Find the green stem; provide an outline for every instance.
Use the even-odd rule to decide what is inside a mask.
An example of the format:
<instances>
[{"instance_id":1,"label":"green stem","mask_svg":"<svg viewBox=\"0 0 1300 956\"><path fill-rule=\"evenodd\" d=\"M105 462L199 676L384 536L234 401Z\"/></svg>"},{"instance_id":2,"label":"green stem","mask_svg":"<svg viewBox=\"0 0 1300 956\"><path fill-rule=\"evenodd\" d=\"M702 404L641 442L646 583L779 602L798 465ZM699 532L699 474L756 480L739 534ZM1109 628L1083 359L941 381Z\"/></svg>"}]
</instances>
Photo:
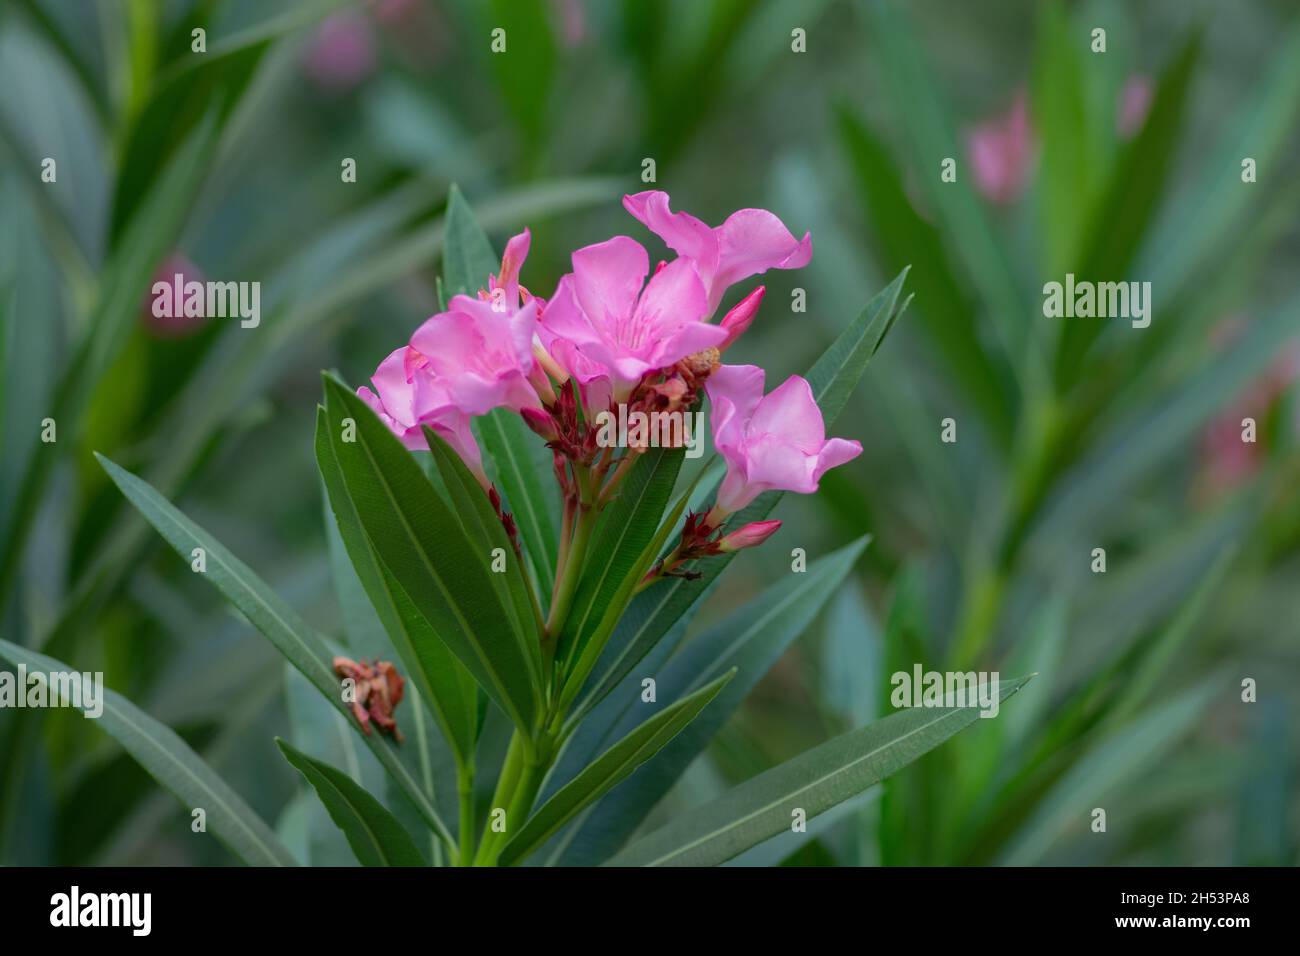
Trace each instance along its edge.
<instances>
[{"instance_id":1,"label":"green stem","mask_svg":"<svg viewBox=\"0 0 1300 956\"><path fill-rule=\"evenodd\" d=\"M475 846L474 791L474 768L472 764L458 767L457 778L460 813L459 853L457 865L467 867L472 865Z\"/></svg>"},{"instance_id":2,"label":"green stem","mask_svg":"<svg viewBox=\"0 0 1300 956\"><path fill-rule=\"evenodd\" d=\"M556 593L545 628L546 634L553 639L558 637L568 615L582 571L587 549L596 521L596 512L588 505L580 502L572 540L562 574L557 580Z\"/></svg>"},{"instance_id":3,"label":"green stem","mask_svg":"<svg viewBox=\"0 0 1300 956\"><path fill-rule=\"evenodd\" d=\"M491 816L496 809L508 806L511 801L519 775L525 762L525 742L523 736L516 730L512 736L489 808L489 824L485 830L473 860L473 865L477 866L488 865L489 858L494 858L493 849L501 835L491 829Z\"/></svg>"}]
</instances>

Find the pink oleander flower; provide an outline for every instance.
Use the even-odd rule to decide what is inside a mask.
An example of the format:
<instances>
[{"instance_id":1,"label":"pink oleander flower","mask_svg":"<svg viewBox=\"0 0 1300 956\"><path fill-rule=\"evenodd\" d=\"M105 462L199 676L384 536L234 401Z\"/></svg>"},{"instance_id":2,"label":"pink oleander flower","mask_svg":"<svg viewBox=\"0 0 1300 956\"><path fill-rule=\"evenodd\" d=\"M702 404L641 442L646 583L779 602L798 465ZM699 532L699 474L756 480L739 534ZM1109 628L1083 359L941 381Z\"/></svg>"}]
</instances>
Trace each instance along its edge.
<instances>
[{"instance_id":1,"label":"pink oleander flower","mask_svg":"<svg viewBox=\"0 0 1300 956\"><path fill-rule=\"evenodd\" d=\"M794 375L767 395L763 394L765 372L757 366L722 366L709 377L705 387L713 406L712 421L714 445L729 465L708 524L716 527L720 519L745 507L760 494L773 489L812 494L825 471L854 459L863 450L859 442L834 438L826 440L823 419L806 379Z\"/></svg>"},{"instance_id":2,"label":"pink oleander flower","mask_svg":"<svg viewBox=\"0 0 1300 956\"><path fill-rule=\"evenodd\" d=\"M357 390L358 396L370 406L384 423L412 450L422 450L428 448L421 426L426 425L448 442L485 487L487 483L480 452L470 426L471 416L456 406L444 387L422 372L423 387L419 389L407 374L410 347L404 346L394 351L381 362L372 379L374 391L364 385Z\"/></svg>"},{"instance_id":3,"label":"pink oleander flower","mask_svg":"<svg viewBox=\"0 0 1300 956\"><path fill-rule=\"evenodd\" d=\"M707 311L706 291L692 259L680 258L658 268L647 284L649 261L645 249L630 237L620 236L578 250L572 254L573 272L563 276L542 314L543 340L555 358L562 363L575 352L591 365L585 366L589 383L607 374L616 400L624 400L647 373L672 366L687 356L721 344L729 335L725 329L702 321Z\"/></svg>"},{"instance_id":4,"label":"pink oleander flower","mask_svg":"<svg viewBox=\"0 0 1300 956\"><path fill-rule=\"evenodd\" d=\"M667 192L650 190L624 197L623 204L626 210L659 237L680 256L693 260L706 291L708 303L704 318L713 314L730 285L773 268L792 269L807 266L812 254L810 233L797 241L777 216L766 210L749 208L736 211L715 229L685 212L671 213Z\"/></svg>"},{"instance_id":5,"label":"pink oleander flower","mask_svg":"<svg viewBox=\"0 0 1300 956\"><path fill-rule=\"evenodd\" d=\"M501 307L501 302L456 295L449 304L448 310L425 321L413 334L406 355L406 375L414 386L416 407L427 407L432 399L425 399L424 392L445 397L467 415L481 415L503 406L517 411L540 404L529 378L534 369L533 342L537 327L537 302L530 299L517 308Z\"/></svg>"},{"instance_id":6,"label":"pink oleander flower","mask_svg":"<svg viewBox=\"0 0 1300 956\"><path fill-rule=\"evenodd\" d=\"M1120 93L1116 121L1116 129L1121 138L1128 139L1135 135L1145 123L1153 96L1153 88L1149 78L1142 75L1132 75L1126 82Z\"/></svg>"},{"instance_id":7,"label":"pink oleander flower","mask_svg":"<svg viewBox=\"0 0 1300 956\"><path fill-rule=\"evenodd\" d=\"M999 204L1008 204L1019 197L1027 184L1033 151L1033 146L1027 97L1021 90L1007 111L973 127L966 135L967 152L973 169L976 187L981 194L990 201Z\"/></svg>"}]
</instances>

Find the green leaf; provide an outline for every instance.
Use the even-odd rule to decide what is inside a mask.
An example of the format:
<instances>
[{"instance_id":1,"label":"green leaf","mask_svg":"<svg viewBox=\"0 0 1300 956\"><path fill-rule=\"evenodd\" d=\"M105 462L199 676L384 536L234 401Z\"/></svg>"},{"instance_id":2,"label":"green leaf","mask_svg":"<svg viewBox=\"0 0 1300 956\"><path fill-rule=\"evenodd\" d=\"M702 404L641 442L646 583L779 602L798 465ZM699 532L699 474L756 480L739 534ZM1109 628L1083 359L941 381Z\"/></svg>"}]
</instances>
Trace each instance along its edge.
<instances>
[{"instance_id":1,"label":"green leaf","mask_svg":"<svg viewBox=\"0 0 1300 956\"><path fill-rule=\"evenodd\" d=\"M905 710L836 738L745 782L721 797L674 820L616 855L606 866L704 866L721 864L764 840L790 828L793 810L802 809L808 820L859 793L934 748L979 718L979 705L962 707L916 708ZM1005 701L1029 679L1024 678L1000 684L999 701Z\"/></svg>"},{"instance_id":2,"label":"green leaf","mask_svg":"<svg viewBox=\"0 0 1300 956\"><path fill-rule=\"evenodd\" d=\"M206 559L205 577L292 663L347 720L357 733L363 732L342 700L340 681L331 668L331 656L318 635L248 567L232 555L226 548L162 497L154 488L101 455L95 455L120 490L187 563L193 560L193 549L202 548ZM362 735L365 742L429 824L452 846L455 842L422 788L401 763L395 752L396 745L374 733Z\"/></svg>"},{"instance_id":3,"label":"green leaf","mask_svg":"<svg viewBox=\"0 0 1300 956\"><path fill-rule=\"evenodd\" d=\"M424 426L423 432L439 475L451 501L453 513L460 519L465 533L483 556L489 579L497 590L502 606L513 613L512 627L540 643L541 637L540 611L531 603L525 572L508 536L485 491L456 452L428 426ZM493 554L504 555L505 572L496 572L491 566L494 561Z\"/></svg>"},{"instance_id":4,"label":"green leaf","mask_svg":"<svg viewBox=\"0 0 1300 956\"><path fill-rule=\"evenodd\" d=\"M1091 811L1101 801L1144 772L1152 770L1160 756L1194 725L1211 699L1215 688L1209 681L1150 708L1136 719L1097 744L1062 777L1043 798L1018 832L1007 843L998 863L1006 865L1031 865L1041 861L1054 847L1062 835L1072 829L1079 834L1087 832Z\"/></svg>"},{"instance_id":5,"label":"green leaf","mask_svg":"<svg viewBox=\"0 0 1300 956\"><path fill-rule=\"evenodd\" d=\"M266 866L293 866L296 861L265 823L179 736L116 693L103 688L103 714L93 722L115 739L155 779L174 794L189 811L201 807L206 813L207 825L233 852L249 865ZM0 639L0 656L15 666L26 666L30 674L68 674L78 685L87 678L66 664ZM59 691L53 686L49 686L51 696Z\"/></svg>"},{"instance_id":6,"label":"green leaf","mask_svg":"<svg viewBox=\"0 0 1300 956\"><path fill-rule=\"evenodd\" d=\"M457 185L453 184L449 189L445 219L445 245L443 255L442 289L447 301L459 294L475 296L478 291L487 287L489 276L497 273L501 260L495 253L489 240Z\"/></svg>"},{"instance_id":7,"label":"green leaf","mask_svg":"<svg viewBox=\"0 0 1300 956\"><path fill-rule=\"evenodd\" d=\"M874 58L882 65L881 75L912 148L906 166L927 171L915 179L925 193L937 222L939 237L954 260L963 266L961 279L980 294L984 313L1011 365L994 359L993 365L1013 383L1019 371L1031 313L1004 242L971 185L971 177L961 175L955 183L943 183L938 173L942 159L964 155L953 122L936 82L941 72L928 66L926 54L907 20L906 5L889 0L873 0L865 5L871 27L868 32ZM929 299L931 288L920 273L916 282ZM924 259L906 258L922 269ZM887 221L886 230L896 225Z\"/></svg>"},{"instance_id":8,"label":"green leaf","mask_svg":"<svg viewBox=\"0 0 1300 956\"><path fill-rule=\"evenodd\" d=\"M1180 296L1187 286L1198 286L1206 268L1213 269L1253 222L1251 205L1271 200L1242 182L1242 159L1248 156L1256 160L1259 176L1281 160L1300 114L1300 22L1294 22L1280 40L1265 77L1255 85L1246 101L1236 103L1232 112L1233 125L1220 136L1204 163L1202 172L1171 205L1171 211L1148 242L1136 274L1151 278L1152 287L1168 297Z\"/></svg>"},{"instance_id":9,"label":"green leaf","mask_svg":"<svg viewBox=\"0 0 1300 956\"><path fill-rule=\"evenodd\" d=\"M1086 226L1075 281L1117 281L1127 275L1168 184L1183 117L1200 48L1200 33L1194 31L1160 79L1146 123L1139 134L1125 145ZM1067 321L1059 338L1056 359L1056 380L1061 391L1075 383L1090 347L1106 326L1101 320Z\"/></svg>"},{"instance_id":10,"label":"green leaf","mask_svg":"<svg viewBox=\"0 0 1300 956\"><path fill-rule=\"evenodd\" d=\"M1150 643L1143 647L1141 656L1135 667L1127 673L1124 686L1108 709L1105 719L1111 725L1123 723L1139 710L1144 703L1158 695L1161 682L1176 659L1181 656L1179 651L1206 620L1211 598L1218 592L1239 549L1234 545L1220 552L1191 594L1168 623Z\"/></svg>"},{"instance_id":11,"label":"green leaf","mask_svg":"<svg viewBox=\"0 0 1300 956\"><path fill-rule=\"evenodd\" d=\"M205 115L215 118L218 128L224 127L251 83L261 61L274 42L288 34L302 30L343 4L343 0L329 0L290 11L220 42L213 42L205 54L180 56L176 67L165 72L158 80L156 91L132 124L124 145L113 202L110 233L114 240L121 235L148 194L159 170ZM183 42L190 44L188 33Z\"/></svg>"},{"instance_id":12,"label":"green leaf","mask_svg":"<svg viewBox=\"0 0 1300 956\"><path fill-rule=\"evenodd\" d=\"M382 804L347 775L326 763L311 758L278 737L276 743L290 764L297 768L312 786L337 826L343 831L359 862L366 866L423 866L427 865L409 834Z\"/></svg>"},{"instance_id":13,"label":"green leaf","mask_svg":"<svg viewBox=\"0 0 1300 956\"><path fill-rule=\"evenodd\" d=\"M655 754L693 720L737 673L733 667L721 676L652 716L602 754L542 805L502 851L499 861L503 866L525 858L581 810L600 798Z\"/></svg>"},{"instance_id":14,"label":"green leaf","mask_svg":"<svg viewBox=\"0 0 1300 956\"><path fill-rule=\"evenodd\" d=\"M865 371L868 364L880 348L894 323L907 307L911 296L899 306L899 295L912 267L906 265L889 284L873 298L817 360L805 375L827 427L834 423Z\"/></svg>"},{"instance_id":15,"label":"green leaf","mask_svg":"<svg viewBox=\"0 0 1300 956\"><path fill-rule=\"evenodd\" d=\"M840 131L853 161L869 220L882 246L880 251L888 268L900 268L909 262L916 273L916 284L926 292L920 318L926 333L959 388L974 405L995 441L1004 449L1010 446L1014 400L1002 385L1011 378L980 341L975 310L948 261L937 229L914 211L901 179L883 144L849 112L840 113Z\"/></svg>"},{"instance_id":16,"label":"green leaf","mask_svg":"<svg viewBox=\"0 0 1300 956\"><path fill-rule=\"evenodd\" d=\"M681 700L721 674L737 669L738 673L704 714L647 763L635 780L624 785L598 804L565 840L564 864L589 865L601 861L619 848L706 747L755 686L807 627L846 577L870 539L864 537L811 563L803 574L791 574L677 651L655 676L658 696L665 701ZM571 742L569 760L587 762L611 740L616 740L639 724L646 710L668 705L642 703L637 679L609 699L607 707L595 712Z\"/></svg>"},{"instance_id":17,"label":"green leaf","mask_svg":"<svg viewBox=\"0 0 1300 956\"><path fill-rule=\"evenodd\" d=\"M319 759L344 769L358 785L375 789L383 778L382 770L369 754L362 752L355 737L345 724L348 719L321 700L315 688L288 662L284 660L284 704L290 730L290 741L298 749L319 755ZM352 866L357 862L345 836L331 820L325 808L304 790L299 795L297 809L291 813L290 824L298 827L293 844L285 838L302 864L313 866ZM277 820L277 832L283 833L284 819Z\"/></svg>"},{"instance_id":18,"label":"green leaf","mask_svg":"<svg viewBox=\"0 0 1300 956\"><path fill-rule=\"evenodd\" d=\"M575 699L618 622L635 588L657 555L651 550L684 457L684 449L652 448L638 455L616 496L600 516L572 606L558 641L557 659L566 667L564 691L561 697L561 713Z\"/></svg>"},{"instance_id":19,"label":"green leaf","mask_svg":"<svg viewBox=\"0 0 1300 956\"><path fill-rule=\"evenodd\" d=\"M561 507L557 483L550 479L552 471L551 453L519 416L505 409L498 409L477 419L479 437L491 465L490 474L514 517L544 600L548 597L555 577L558 548L558 529L556 523Z\"/></svg>"},{"instance_id":20,"label":"green leaf","mask_svg":"<svg viewBox=\"0 0 1300 956\"><path fill-rule=\"evenodd\" d=\"M529 143L541 143L548 126L548 102L555 71L557 55L556 44L549 16L549 5L540 0L491 0L491 27L504 30L508 46L502 54L489 54L490 63L507 107Z\"/></svg>"},{"instance_id":21,"label":"green leaf","mask_svg":"<svg viewBox=\"0 0 1300 956\"><path fill-rule=\"evenodd\" d=\"M1285 343L1295 338L1300 314L1300 295L1295 295L1252 324L1242 340L1225 353L1211 355L1205 365L1169 394L1162 394L1143 407L1126 413L1056 485L1032 534L1037 544L1066 540L1068 527L1091 526L1130 484L1167 457L1182 451L1189 436L1220 412L1227 403L1272 363Z\"/></svg>"},{"instance_id":22,"label":"green leaf","mask_svg":"<svg viewBox=\"0 0 1300 956\"><path fill-rule=\"evenodd\" d=\"M0 553L0 607L14 579L25 542L57 456L74 443L65 440L77 431L91 395L125 343L139 314L141 291L147 288L150 276L174 242L215 150L218 135L212 116L201 121L154 184L129 232L124 236L103 274L99 296L85 335L60 379L51 416L58 424L65 441L37 444L11 511L14 517Z\"/></svg>"},{"instance_id":23,"label":"green leaf","mask_svg":"<svg viewBox=\"0 0 1300 956\"><path fill-rule=\"evenodd\" d=\"M414 681L424 700L430 704L438 723L461 764L472 762L478 726L477 684L437 635L381 560L363 528L353 502L346 489L331 442L324 408L318 408L315 444L318 464L326 486L328 498L354 570L407 672Z\"/></svg>"},{"instance_id":24,"label":"green leaf","mask_svg":"<svg viewBox=\"0 0 1300 956\"><path fill-rule=\"evenodd\" d=\"M542 712L540 642L535 627L524 631L513 625L514 610L503 603L487 568L492 556L467 536L460 519L446 506L413 456L360 398L328 374L325 383L329 437L346 486L364 531L382 561L435 632L523 733L532 734ZM355 441L343 442L344 418L355 422Z\"/></svg>"},{"instance_id":25,"label":"green leaf","mask_svg":"<svg viewBox=\"0 0 1300 956\"><path fill-rule=\"evenodd\" d=\"M1085 71L1080 59L1087 54L1057 1L1044 4L1036 44L1032 97L1034 124L1042 143L1039 171L1040 204L1046 276L1062 276L1073 263L1083 236L1086 217L1095 194L1097 174L1102 170L1092 147L1096 138L1085 92Z\"/></svg>"}]
</instances>

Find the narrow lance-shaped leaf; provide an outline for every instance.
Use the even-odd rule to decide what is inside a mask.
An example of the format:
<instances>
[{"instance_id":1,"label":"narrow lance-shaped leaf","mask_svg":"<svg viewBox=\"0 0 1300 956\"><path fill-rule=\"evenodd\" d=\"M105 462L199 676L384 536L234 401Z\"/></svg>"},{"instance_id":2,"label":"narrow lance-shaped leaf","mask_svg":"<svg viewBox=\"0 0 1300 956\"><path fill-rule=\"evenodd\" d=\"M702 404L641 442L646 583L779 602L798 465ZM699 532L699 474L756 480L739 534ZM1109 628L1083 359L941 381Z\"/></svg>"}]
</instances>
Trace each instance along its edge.
<instances>
[{"instance_id":1,"label":"narrow lance-shaped leaf","mask_svg":"<svg viewBox=\"0 0 1300 956\"><path fill-rule=\"evenodd\" d=\"M523 732L531 733L541 715L540 642L534 631L523 631L513 625L514 612L503 604L488 571L489 554L468 538L460 521L446 506L413 456L360 398L335 378L325 376L326 406L331 445L363 528L382 561L436 633Z\"/></svg>"},{"instance_id":2,"label":"narrow lance-shaped leaf","mask_svg":"<svg viewBox=\"0 0 1300 956\"><path fill-rule=\"evenodd\" d=\"M311 758L278 737L276 742L285 757L310 783L337 826L343 831L359 862L366 866L424 866L428 863L421 855L410 835L382 804L346 774L324 762Z\"/></svg>"},{"instance_id":3,"label":"narrow lance-shaped leaf","mask_svg":"<svg viewBox=\"0 0 1300 956\"><path fill-rule=\"evenodd\" d=\"M316 455L334 517L351 563L407 672L430 705L441 728L462 764L472 761L477 728L477 684L450 650L443 644L380 559L362 527L354 505L346 489L329 437L324 408L317 408Z\"/></svg>"},{"instance_id":4,"label":"narrow lance-shaped leaf","mask_svg":"<svg viewBox=\"0 0 1300 956\"><path fill-rule=\"evenodd\" d=\"M682 816L639 841L609 860L611 866L704 866L721 864L760 842L788 829L796 811L808 820L859 793L924 754L980 718L979 703L972 706L907 709L836 738L751 779L713 801ZM1028 677L1000 684L998 701L1004 701L1028 681Z\"/></svg>"},{"instance_id":5,"label":"narrow lance-shaped leaf","mask_svg":"<svg viewBox=\"0 0 1300 956\"><path fill-rule=\"evenodd\" d=\"M543 601L547 599L555 577L558 548L558 533L556 518L561 508L558 486L552 477L551 451L527 427L520 416L506 409L497 409L477 420L479 440L492 466L489 473L515 519L522 543L540 587Z\"/></svg>"},{"instance_id":6,"label":"narrow lance-shaped leaf","mask_svg":"<svg viewBox=\"0 0 1300 956\"><path fill-rule=\"evenodd\" d=\"M206 564L205 577L286 657L348 721L358 734L363 732L342 700L341 683L330 667L331 656L318 635L253 572L207 532L166 501L152 486L98 454L99 462L128 499L186 562L194 561L194 549L201 549ZM362 736L368 746L431 827L450 845L455 845L452 836L418 782L401 763L394 751L396 745L374 733Z\"/></svg>"},{"instance_id":7,"label":"narrow lance-shaped leaf","mask_svg":"<svg viewBox=\"0 0 1300 956\"><path fill-rule=\"evenodd\" d=\"M713 704L648 762L634 781L624 784L591 810L562 856L565 864L592 865L618 850L719 731L758 682L806 629L848 574L870 539L864 538L813 561L804 573L789 575L678 650L655 676L659 696L666 702L684 698L715 677L735 667L738 676L722 690ZM636 683L626 683L619 688L620 702L611 697L608 710L596 712L570 744L574 760L587 759L643 721L643 713L666 705L641 703Z\"/></svg>"},{"instance_id":8,"label":"narrow lance-shaped leaf","mask_svg":"<svg viewBox=\"0 0 1300 956\"><path fill-rule=\"evenodd\" d=\"M451 501L453 512L460 520L466 535L475 544L490 572L488 578L497 589L502 606L512 613L512 626L540 645L540 612L531 602L524 570L519 561L500 518L494 510L485 491L453 449L426 425L423 431L436 468ZM504 561L504 571L499 571L498 561Z\"/></svg>"},{"instance_id":9,"label":"narrow lance-shaped leaf","mask_svg":"<svg viewBox=\"0 0 1300 956\"><path fill-rule=\"evenodd\" d=\"M901 174L888 153L886 145L853 115L844 110L840 117L841 134L857 174L867 218L880 238L885 264L894 268L912 262L919 286L926 292L920 307L922 327L953 380L975 407L991 436L1004 451L1010 446L1016 398L1004 384L1013 381L1004 358L986 349L977 324L978 313L949 260L938 229L914 210Z\"/></svg>"},{"instance_id":10,"label":"narrow lance-shaped leaf","mask_svg":"<svg viewBox=\"0 0 1300 956\"><path fill-rule=\"evenodd\" d=\"M447 300L458 294L474 295L487 286L489 275L497 273L500 263L485 232L481 228L473 212L457 185L453 184L449 189L445 221L445 247L443 255L442 290Z\"/></svg>"},{"instance_id":11,"label":"narrow lance-shaped leaf","mask_svg":"<svg viewBox=\"0 0 1300 956\"><path fill-rule=\"evenodd\" d=\"M656 536L685 454L682 449L652 448L639 454L617 495L599 519L573 606L559 640L558 657L569 668L561 701L563 707L575 699L650 560L646 550Z\"/></svg>"},{"instance_id":12,"label":"narrow lance-shaped leaf","mask_svg":"<svg viewBox=\"0 0 1300 956\"><path fill-rule=\"evenodd\" d=\"M502 851L499 861L504 866L526 857L586 806L596 801L650 758L692 721L737 673L733 668L718 678L651 717L604 753L542 805Z\"/></svg>"},{"instance_id":13,"label":"narrow lance-shaped leaf","mask_svg":"<svg viewBox=\"0 0 1300 956\"><path fill-rule=\"evenodd\" d=\"M293 866L296 861L263 820L170 728L149 716L118 694L105 688L103 693L103 713L93 722L116 740L156 780L174 794L188 810L203 809L208 828L249 866ZM66 707L76 701L62 696L62 690L74 691L78 685L82 704L87 705L87 695L94 690L86 686L86 677L64 663L0 639L0 658L27 668L30 674L67 675L72 685L50 682L46 686L52 700L56 694Z\"/></svg>"},{"instance_id":14,"label":"narrow lance-shaped leaf","mask_svg":"<svg viewBox=\"0 0 1300 956\"><path fill-rule=\"evenodd\" d=\"M1138 135L1123 148L1099 202L1092 209L1075 273L1077 281L1117 281L1127 275L1171 177L1170 172L1201 43L1199 30L1191 35L1160 79L1146 123ZM1058 388L1063 391L1077 381L1092 342L1104 331L1105 323L1094 321L1066 322L1059 337L1055 365ZM1064 282L1063 275L1054 279Z\"/></svg>"}]
</instances>

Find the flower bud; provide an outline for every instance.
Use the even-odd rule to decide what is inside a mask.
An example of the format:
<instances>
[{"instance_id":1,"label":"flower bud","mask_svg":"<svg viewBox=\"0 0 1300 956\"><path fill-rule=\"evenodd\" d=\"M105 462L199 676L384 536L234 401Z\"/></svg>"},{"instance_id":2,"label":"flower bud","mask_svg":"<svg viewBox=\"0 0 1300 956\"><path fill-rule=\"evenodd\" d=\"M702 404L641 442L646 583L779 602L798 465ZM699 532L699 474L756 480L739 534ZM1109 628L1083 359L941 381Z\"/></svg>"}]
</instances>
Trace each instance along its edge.
<instances>
[{"instance_id":1,"label":"flower bud","mask_svg":"<svg viewBox=\"0 0 1300 956\"><path fill-rule=\"evenodd\" d=\"M557 425L551 414L539 409L525 407L520 413L524 421L531 430L548 442L556 441L560 437Z\"/></svg>"},{"instance_id":2,"label":"flower bud","mask_svg":"<svg viewBox=\"0 0 1300 956\"><path fill-rule=\"evenodd\" d=\"M720 351L725 350L747 329L754 319L765 292L765 286L759 286L728 312L719 325L728 332L728 336L719 347Z\"/></svg>"},{"instance_id":3,"label":"flower bud","mask_svg":"<svg viewBox=\"0 0 1300 956\"><path fill-rule=\"evenodd\" d=\"M782 522L778 520L764 520L750 523L724 536L718 543L719 550L725 553L732 552L759 545L778 530Z\"/></svg>"}]
</instances>

